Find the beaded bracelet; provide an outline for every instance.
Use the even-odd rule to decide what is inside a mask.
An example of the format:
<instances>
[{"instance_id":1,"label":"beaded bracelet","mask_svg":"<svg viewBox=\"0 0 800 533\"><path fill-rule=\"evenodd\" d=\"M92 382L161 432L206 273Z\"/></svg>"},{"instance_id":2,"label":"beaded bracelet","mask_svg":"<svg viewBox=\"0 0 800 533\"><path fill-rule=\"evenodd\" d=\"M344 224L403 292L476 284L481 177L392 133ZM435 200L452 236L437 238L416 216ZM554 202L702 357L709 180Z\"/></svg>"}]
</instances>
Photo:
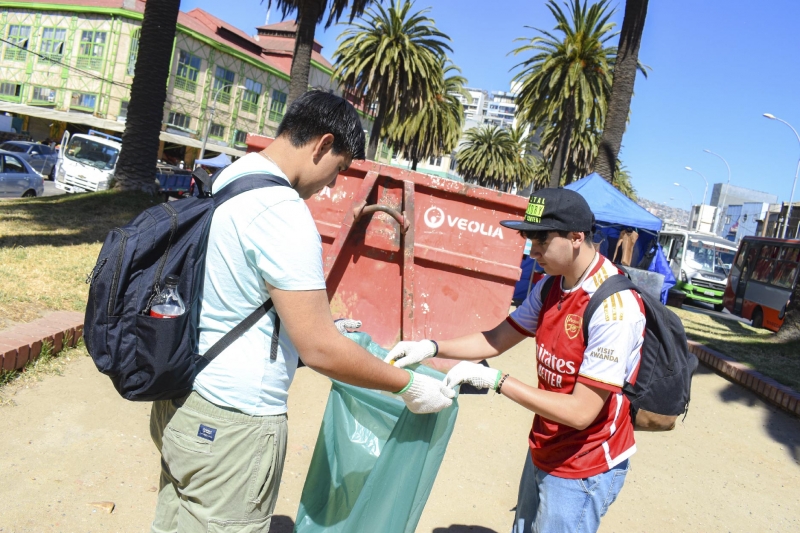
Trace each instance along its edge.
<instances>
[{"instance_id":1,"label":"beaded bracelet","mask_svg":"<svg viewBox=\"0 0 800 533\"><path fill-rule=\"evenodd\" d=\"M501 394L501 389L505 381L509 376L509 374L504 374L506 375L503 375L498 384L495 390L496 394Z\"/></svg>"}]
</instances>

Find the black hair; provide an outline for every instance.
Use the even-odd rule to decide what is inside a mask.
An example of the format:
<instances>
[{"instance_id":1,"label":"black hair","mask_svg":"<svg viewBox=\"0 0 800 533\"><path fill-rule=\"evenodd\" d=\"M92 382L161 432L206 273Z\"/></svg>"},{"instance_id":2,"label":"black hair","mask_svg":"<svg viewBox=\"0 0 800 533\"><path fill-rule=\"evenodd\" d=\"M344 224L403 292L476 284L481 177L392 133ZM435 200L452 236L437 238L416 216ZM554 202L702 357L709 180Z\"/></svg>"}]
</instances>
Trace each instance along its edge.
<instances>
[{"instance_id":1,"label":"black hair","mask_svg":"<svg viewBox=\"0 0 800 533\"><path fill-rule=\"evenodd\" d=\"M550 233L554 233L563 238L567 238L574 231L558 230L545 230L531 231L521 230L517 232L523 237L541 245L546 242ZM584 238L585 242L592 244L593 231L584 231Z\"/></svg>"},{"instance_id":2,"label":"black hair","mask_svg":"<svg viewBox=\"0 0 800 533\"><path fill-rule=\"evenodd\" d=\"M336 154L347 153L354 159L365 159L365 134L358 114L355 108L344 99L333 94L317 90L312 90L299 97L290 105L277 130L276 137L286 135L294 147L301 147L328 133L334 136L332 151Z\"/></svg>"}]
</instances>

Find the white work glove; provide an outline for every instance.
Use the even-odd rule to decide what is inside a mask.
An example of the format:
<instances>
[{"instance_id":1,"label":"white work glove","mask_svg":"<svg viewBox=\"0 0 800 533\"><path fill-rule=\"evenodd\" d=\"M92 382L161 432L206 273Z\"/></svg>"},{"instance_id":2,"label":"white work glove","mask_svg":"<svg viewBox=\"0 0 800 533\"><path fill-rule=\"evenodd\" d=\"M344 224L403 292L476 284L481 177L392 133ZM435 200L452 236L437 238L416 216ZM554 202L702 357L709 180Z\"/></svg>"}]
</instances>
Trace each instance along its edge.
<instances>
[{"instance_id":1,"label":"white work glove","mask_svg":"<svg viewBox=\"0 0 800 533\"><path fill-rule=\"evenodd\" d=\"M425 414L438 412L452 405L452 399L455 395L454 391L444 386L443 382L425 375L408 371L410 375L410 380L408 385L397 394L401 397L410 411L417 414Z\"/></svg>"},{"instance_id":2,"label":"white work glove","mask_svg":"<svg viewBox=\"0 0 800 533\"><path fill-rule=\"evenodd\" d=\"M466 361L462 361L452 368L447 374L444 381L445 386L451 389L460 384L465 382L479 389L489 388L495 391L502 375L499 370L491 368L478 364Z\"/></svg>"},{"instance_id":3,"label":"white work glove","mask_svg":"<svg viewBox=\"0 0 800 533\"><path fill-rule=\"evenodd\" d=\"M334 324L339 332L344 335L352 330L359 329L362 325L362 321L346 318L340 319L334 320Z\"/></svg>"},{"instance_id":4,"label":"white work glove","mask_svg":"<svg viewBox=\"0 0 800 533\"><path fill-rule=\"evenodd\" d=\"M436 356L438 350L438 346L434 341L428 340L420 341L402 341L395 345L385 358L384 361L399 368L403 368L409 365L419 363L425 359Z\"/></svg>"}]
</instances>

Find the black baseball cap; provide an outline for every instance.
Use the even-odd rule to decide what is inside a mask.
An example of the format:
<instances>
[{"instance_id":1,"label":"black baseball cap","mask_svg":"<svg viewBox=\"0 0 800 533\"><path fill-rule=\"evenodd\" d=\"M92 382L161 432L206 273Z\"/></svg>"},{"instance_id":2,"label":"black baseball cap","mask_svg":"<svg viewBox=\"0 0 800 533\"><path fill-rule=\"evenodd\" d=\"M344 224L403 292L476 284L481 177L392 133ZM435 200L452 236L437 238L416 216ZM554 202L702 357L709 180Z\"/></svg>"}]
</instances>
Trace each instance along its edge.
<instances>
[{"instance_id":1,"label":"black baseball cap","mask_svg":"<svg viewBox=\"0 0 800 533\"><path fill-rule=\"evenodd\" d=\"M546 188L535 192L530 196L529 203L523 220L509 220L499 222L503 226L514 230L525 231L565 231L586 232L593 231L595 219L590 207L584 198L578 193L569 189L557 188Z\"/></svg>"}]
</instances>

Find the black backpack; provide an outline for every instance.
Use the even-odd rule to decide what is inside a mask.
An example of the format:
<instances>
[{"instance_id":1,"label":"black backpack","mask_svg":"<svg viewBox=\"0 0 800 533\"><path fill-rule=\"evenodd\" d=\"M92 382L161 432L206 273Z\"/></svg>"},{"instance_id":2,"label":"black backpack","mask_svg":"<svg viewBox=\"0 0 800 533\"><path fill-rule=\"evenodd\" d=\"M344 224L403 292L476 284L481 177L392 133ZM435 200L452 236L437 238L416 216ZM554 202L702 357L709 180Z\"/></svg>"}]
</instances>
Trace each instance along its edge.
<instances>
[{"instance_id":1,"label":"black backpack","mask_svg":"<svg viewBox=\"0 0 800 533\"><path fill-rule=\"evenodd\" d=\"M214 210L234 196L255 189L274 186L289 186L286 180L269 174L250 174L234 180L214 196L206 195L162 203L147 209L121 228L114 228L106 238L95 266L87 278L90 287L84 325L85 344L99 371L109 376L118 392L127 400L148 401L180 398L191 391L194 378L200 370L272 309L272 301L268 300L202 355L198 354L198 324L208 236ZM151 317L149 313L152 301L162 288L167 275L179 276L178 292L186 305L186 312L179 317L168 319ZM276 358L279 323L276 316L271 357Z\"/></svg>"},{"instance_id":2,"label":"black backpack","mask_svg":"<svg viewBox=\"0 0 800 533\"><path fill-rule=\"evenodd\" d=\"M689 351L685 331L679 317L651 295L641 290L624 275L614 275L605 280L591 298L583 314L583 338L588 341L589 321L605 299L620 291L631 290L638 292L644 303L646 323L639 368L635 385L625 382L623 389L631 404L631 418L636 429L654 431L667 431L674 428L678 416L688 413L692 377L698 366L698 358ZM550 276L543 287L542 296L543 301L557 276Z\"/></svg>"}]
</instances>

